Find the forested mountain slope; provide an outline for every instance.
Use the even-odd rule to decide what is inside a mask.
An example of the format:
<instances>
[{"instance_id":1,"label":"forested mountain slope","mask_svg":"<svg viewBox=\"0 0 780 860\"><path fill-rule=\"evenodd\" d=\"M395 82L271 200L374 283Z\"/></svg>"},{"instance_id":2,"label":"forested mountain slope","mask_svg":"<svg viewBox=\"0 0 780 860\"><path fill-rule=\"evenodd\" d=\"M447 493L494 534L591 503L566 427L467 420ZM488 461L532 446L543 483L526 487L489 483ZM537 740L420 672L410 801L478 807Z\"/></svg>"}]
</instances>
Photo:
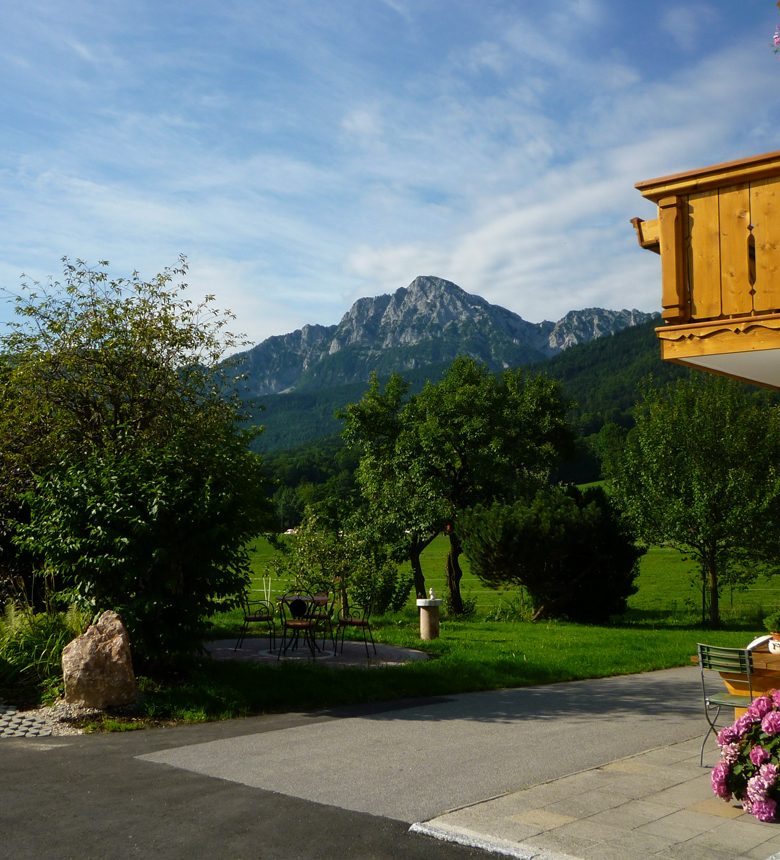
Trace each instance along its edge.
<instances>
[{"instance_id":1,"label":"forested mountain slope","mask_svg":"<svg viewBox=\"0 0 780 860\"><path fill-rule=\"evenodd\" d=\"M574 402L574 414L581 431L586 435L595 432L608 420L624 424L629 423L628 414L638 399L640 382L651 376L655 384L662 385L689 372L681 366L662 361L655 331L660 322L659 317L645 323L567 350L542 363L534 364L532 369L545 373L561 381L567 394Z\"/></svg>"}]
</instances>

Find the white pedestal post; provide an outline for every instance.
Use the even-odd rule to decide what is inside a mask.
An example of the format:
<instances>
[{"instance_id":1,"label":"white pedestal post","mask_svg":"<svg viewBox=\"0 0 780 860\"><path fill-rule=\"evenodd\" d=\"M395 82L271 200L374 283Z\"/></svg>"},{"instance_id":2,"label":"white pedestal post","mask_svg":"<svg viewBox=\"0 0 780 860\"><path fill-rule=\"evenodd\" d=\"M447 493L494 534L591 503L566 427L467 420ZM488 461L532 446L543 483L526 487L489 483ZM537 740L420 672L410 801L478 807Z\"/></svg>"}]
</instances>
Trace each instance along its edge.
<instances>
[{"instance_id":1,"label":"white pedestal post","mask_svg":"<svg viewBox=\"0 0 780 860\"><path fill-rule=\"evenodd\" d=\"M420 636L421 640L431 640L439 637L439 607L444 600L437 598L433 599L417 599L416 604L419 608L420 616Z\"/></svg>"}]
</instances>

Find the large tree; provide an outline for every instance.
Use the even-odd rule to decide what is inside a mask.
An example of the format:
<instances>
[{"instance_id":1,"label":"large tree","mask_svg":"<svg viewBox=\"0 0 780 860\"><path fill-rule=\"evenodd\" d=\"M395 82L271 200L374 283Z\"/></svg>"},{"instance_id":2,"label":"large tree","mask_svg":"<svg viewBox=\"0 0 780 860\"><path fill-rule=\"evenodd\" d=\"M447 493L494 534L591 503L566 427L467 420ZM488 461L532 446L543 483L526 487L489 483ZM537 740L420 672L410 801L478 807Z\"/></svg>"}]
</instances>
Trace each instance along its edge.
<instances>
[{"instance_id":1,"label":"large tree","mask_svg":"<svg viewBox=\"0 0 780 860\"><path fill-rule=\"evenodd\" d=\"M780 411L740 384L719 377L697 374L659 390L646 386L635 412L636 423L619 455L610 457L606 464L615 492L644 542L675 546L699 562L703 620L714 626L720 625L719 596L723 585L752 581L763 564L765 570L775 567L780 539Z\"/></svg>"},{"instance_id":2,"label":"large tree","mask_svg":"<svg viewBox=\"0 0 780 860\"><path fill-rule=\"evenodd\" d=\"M443 530L451 541L446 570L450 610L456 614L463 612L460 584L462 574L459 562L462 549L457 526L458 513L477 503L512 499L535 490L547 481L549 474L571 442L571 432L565 417L566 405L558 384L544 377L510 369L497 375L472 358L458 357L438 383L427 383L421 392L407 399L407 386L399 376L392 377L383 390L375 378L363 400L346 408L346 440L361 451L358 478L378 529L388 527L405 541L415 576L417 596L425 596L425 585L419 561L421 551Z\"/></svg>"},{"instance_id":3,"label":"large tree","mask_svg":"<svg viewBox=\"0 0 780 860\"><path fill-rule=\"evenodd\" d=\"M411 428L403 424L409 385L397 374L393 374L383 388L377 376L373 374L366 392L358 403L348 405L343 414L346 422L344 436L347 445L360 454L356 474L367 508L365 515L378 541L396 547L397 557L409 560L412 570L417 597L425 596L425 582L421 564L421 554L442 529L442 517L437 497L422 487L421 479L403 437Z\"/></svg>"},{"instance_id":4,"label":"large tree","mask_svg":"<svg viewBox=\"0 0 780 860\"><path fill-rule=\"evenodd\" d=\"M47 580L52 590L94 610L117 608L129 628L136 656L148 666L194 651L204 639L207 617L231 602L249 579L244 541L262 528L266 505L259 459L247 449L253 431L241 430L239 399L230 396L228 375L219 361L238 341L227 329L231 315L213 310L213 296L194 304L186 296L186 261L146 282L136 272L129 278L110 278L106 262L94 268L65 260L64 280L45 286L24 283L16 301L16 319L1 338L3 409L0 418L0 459L6 563L25 550L31 562L34 581Z\"/></svg>"}]
</instances>

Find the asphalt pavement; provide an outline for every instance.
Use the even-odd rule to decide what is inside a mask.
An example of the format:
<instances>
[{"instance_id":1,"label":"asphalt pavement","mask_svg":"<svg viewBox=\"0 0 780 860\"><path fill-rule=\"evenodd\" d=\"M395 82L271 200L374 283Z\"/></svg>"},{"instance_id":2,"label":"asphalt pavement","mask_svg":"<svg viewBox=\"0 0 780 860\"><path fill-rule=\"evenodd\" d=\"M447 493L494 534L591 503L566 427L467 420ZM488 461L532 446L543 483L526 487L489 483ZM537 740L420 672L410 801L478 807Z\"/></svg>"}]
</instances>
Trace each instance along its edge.
<instances>
[{"instance_id":1,"label":"asphalt pavement","mask_svg":"<svg viewBox=\"0 0 780 860\"><path fill-rule=\"evenodd\" d=\"M264 858L484 858L492 854L538 860L585 858L769 858L780 852L780 825L762 824L711 795L708 770L697 765L702 726L698 670L687 667L639 675L472 694L307 714L291 714L110 735L4 739L0 745L0 856L15 858ZM713 743L706 751L712 765L716 750Z\"/></svg>"}]
</instances>

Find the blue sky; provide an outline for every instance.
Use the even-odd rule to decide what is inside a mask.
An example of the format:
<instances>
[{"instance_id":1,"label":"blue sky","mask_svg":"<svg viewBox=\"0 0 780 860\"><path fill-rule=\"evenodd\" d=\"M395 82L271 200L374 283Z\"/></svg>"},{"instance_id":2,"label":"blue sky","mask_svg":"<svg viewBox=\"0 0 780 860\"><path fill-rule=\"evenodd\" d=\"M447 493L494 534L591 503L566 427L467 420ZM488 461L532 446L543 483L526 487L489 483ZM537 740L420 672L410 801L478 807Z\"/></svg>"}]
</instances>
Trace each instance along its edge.
<instances>
[{"instance_id":1,"label":"blue sky","mask_svg":"<svg viewBox=\"0 0 780 860\"><path fill-rule=\"evenodd\" d=\"M780 61L770 46L780 13L771 0L634 3L616 0L197 0L186 2L26 0L2 3L4 39L0 52L0 286L15 291L22 273L42 281L61 272L60 258L108 259L117 275L137 269L148 278L186 254L193 294L213 293L253 343L312 323L335 324L357 298L392 292L422 273L444 277L537 323L583 307L658 309L660 292L659 258L637 247L628 219L655 215L633 186L636 181L780 148ZM0 323L10 315L0 304Z\"/></svg>"}]
</instances>

